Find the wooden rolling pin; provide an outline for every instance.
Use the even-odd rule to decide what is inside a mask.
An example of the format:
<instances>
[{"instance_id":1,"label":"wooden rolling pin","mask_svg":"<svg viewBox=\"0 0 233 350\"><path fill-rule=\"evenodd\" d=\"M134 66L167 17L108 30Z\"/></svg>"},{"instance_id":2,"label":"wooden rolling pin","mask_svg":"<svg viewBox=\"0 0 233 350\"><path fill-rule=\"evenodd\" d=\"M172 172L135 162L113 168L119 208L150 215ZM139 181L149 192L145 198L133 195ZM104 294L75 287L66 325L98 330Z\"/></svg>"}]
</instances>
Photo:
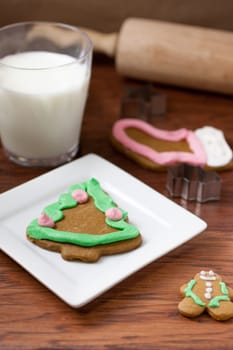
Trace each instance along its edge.
<instances>
[{"instance_id":1,"label":"wooden rolling pin","mask_svg":"<svg viewBox=\"0 0 233 350\"><path fill-rule=\"evenodd\" d=\"M233 32L218 30L146 19L130 18L123 23L119 33L108 34L100 33L85 28L83 29L89 36L93 43L95 51L106 54L115 58L116 68L120 74L133 78L191 88L200 89L230 94L233 94ZM49 35L61 43L61 45L70 44L75 41L75 35L72 37L56 28L54 34L50 31Z\"/></svg>"}]
</instances>

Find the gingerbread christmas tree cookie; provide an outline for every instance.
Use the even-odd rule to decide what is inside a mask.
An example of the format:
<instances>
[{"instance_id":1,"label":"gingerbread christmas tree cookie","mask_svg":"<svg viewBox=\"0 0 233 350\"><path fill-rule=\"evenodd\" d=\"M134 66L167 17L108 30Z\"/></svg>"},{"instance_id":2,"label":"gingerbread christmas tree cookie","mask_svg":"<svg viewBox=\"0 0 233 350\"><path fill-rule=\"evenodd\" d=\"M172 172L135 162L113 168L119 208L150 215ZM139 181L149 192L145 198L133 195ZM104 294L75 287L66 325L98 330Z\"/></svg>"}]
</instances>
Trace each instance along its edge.
<instances>
[{"instance_id":1,"label":"gingerbread christmas tree cookie","mask_svg":"<svg viewBox=\"0 0 233 350\"><path fill-rule=\"evenodd\" d=\"M27 238L33 243L48 250L60 252L63 258L67 260L79 260L89 262L95 262L103 255L109 255L126 252L141 246L142 238L137 227L129 223L127 219L127 212L120 208L106 192L105 193L96 179L92 178L90 180L71 186L67 193L61 194L58 201L45 207L40 216L32 221L27 228Z\"/></svg>"}]
</instances>

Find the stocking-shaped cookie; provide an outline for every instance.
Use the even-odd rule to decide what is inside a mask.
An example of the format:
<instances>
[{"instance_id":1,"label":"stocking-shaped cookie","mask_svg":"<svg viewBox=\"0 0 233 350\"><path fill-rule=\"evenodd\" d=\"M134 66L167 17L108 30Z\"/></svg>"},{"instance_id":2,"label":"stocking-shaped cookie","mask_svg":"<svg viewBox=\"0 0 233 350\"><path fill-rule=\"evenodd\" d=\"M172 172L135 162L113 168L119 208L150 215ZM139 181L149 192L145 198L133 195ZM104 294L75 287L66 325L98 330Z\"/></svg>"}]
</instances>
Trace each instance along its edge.
<instances>
[{"instance_id":1,"label":"stocking-shaped cookie","mask_svg":"<svg viewBox=\"0 0 233 350\"><path fill-rule=\"evenodd\" d=\"M212 127L208 126L198 129L194 131L183 128L176 130L164 130L156 128L152 125L141 120L131 118L129 119L121 119L115 122L112 129L111 139L113 146L128 157L132 159L142 166L152 170L164 170L170 165L186 163L196 166L201 166L208 170L219 170L233 169L233 151L227 143L222 131Z\"/></svg>"}]
</instances>

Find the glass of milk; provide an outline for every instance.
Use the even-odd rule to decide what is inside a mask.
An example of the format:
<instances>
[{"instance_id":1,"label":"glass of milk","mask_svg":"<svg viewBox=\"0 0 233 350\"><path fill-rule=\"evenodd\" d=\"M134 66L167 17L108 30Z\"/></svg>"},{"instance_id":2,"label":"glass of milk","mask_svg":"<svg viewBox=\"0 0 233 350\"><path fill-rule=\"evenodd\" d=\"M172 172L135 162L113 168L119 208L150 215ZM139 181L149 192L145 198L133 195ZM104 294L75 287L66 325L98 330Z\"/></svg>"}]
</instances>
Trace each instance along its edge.
<instances>
[{"instance_id":1,"label":"glass of milk","mask_svg":"<svg viewBox=\"0 0 233 350\"><path fill-rule=\"evenodd\" d=\"M0 134L3 147L10 160L24 166L56 166L73 159L78 150L80 133L87 96L91 72L92 56L92 43L86 34L77 28L60 23L38 22L25 22L7 26L0 29Z\"/></svg>"}]
</instances>

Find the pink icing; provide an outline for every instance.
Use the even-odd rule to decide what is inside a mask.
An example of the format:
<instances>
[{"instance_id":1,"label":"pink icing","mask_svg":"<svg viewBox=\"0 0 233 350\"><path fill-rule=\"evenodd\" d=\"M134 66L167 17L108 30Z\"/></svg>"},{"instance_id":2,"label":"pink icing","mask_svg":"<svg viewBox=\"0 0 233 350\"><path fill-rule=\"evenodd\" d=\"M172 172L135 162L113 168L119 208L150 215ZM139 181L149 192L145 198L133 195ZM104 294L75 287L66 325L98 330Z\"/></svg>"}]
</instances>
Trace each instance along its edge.
<instances>
[{"instance_id":1,"label":"pink icing","mask_svg":"<svg viewBox=\"0 0 233 350\"><path fill-rule=\"evenodd\" d=\"M44 213L42 213L38 219L38 223L40 226L44 226L53 228L55 225L54 221L46 214Z\"/></svg>"},{"instance_id":2,"label":"pink icing","mask_svg":"<svg viewBox=\"0 0 233 350\"><path fill-rule=\"evenodd\" d=\"M189 163L193 165L197 165L202 166L206 164L207 160L206 154L202 145L195 133L191 131L184 128L173 131L169 131L158 129L147 123L141 120L135 119L120 119L114 124L112 132L115 139L119 141L123 146L136 153L149 159L158 164L163 165L167 165L177 163ZM154 150L150 147L136 141L129 137L125 131L128 128L134 128L140 130L153 137L158 139L177 142L185 139L193 153L189 152L180 152L176 151L164 152L158 152Z\"/></svg>"},{"instance_id":3,"label":"pink icing","mask_svg":"<svg viewBox=\"0 0 233 350\"><path fill-rule=\"evenodd\" d=\"M105 213L106 217L112 220L117 221L121 219L122 219L122 213L118 208L114 207L107 209Z\"/></svg>"},{"instance_id":4,"label":"pink icing","mask_svg":"<svg viewBox=\"0 0 233 350\"><path fill-rule=\"evenodd\" d=\"M85 190L78 189L76 191L75 189L72 193L72 197L76 200L77 200L78 203L83 204L81 203L86 203L88 200L88 196L87 192L83 191Z\"/></svg>"}]
</instances>

